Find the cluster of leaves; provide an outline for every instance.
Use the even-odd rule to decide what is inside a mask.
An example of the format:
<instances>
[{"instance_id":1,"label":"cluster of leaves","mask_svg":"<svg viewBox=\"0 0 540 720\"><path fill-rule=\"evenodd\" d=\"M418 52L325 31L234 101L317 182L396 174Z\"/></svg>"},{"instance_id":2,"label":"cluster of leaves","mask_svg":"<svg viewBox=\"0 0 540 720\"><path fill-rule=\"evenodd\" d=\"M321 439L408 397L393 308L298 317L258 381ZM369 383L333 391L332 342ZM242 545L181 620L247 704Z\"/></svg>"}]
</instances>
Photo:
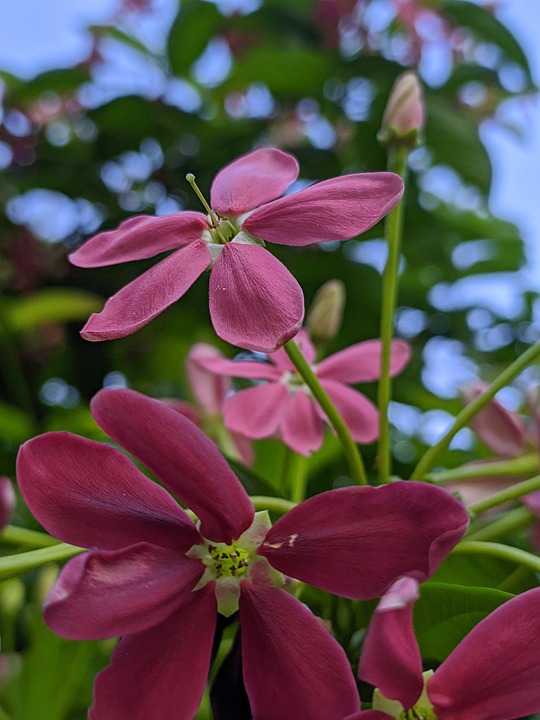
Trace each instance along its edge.
<instances>
[{"instance_id":1,"label":"cluster of leaves","mask_svg":"<svg viewBox=\"0 0 540 720\"><path fill-rule=\"evenodd\" d=\"M0 140L10 160L0 180L0 198L7 211L0 219L0 474L14 476L14 460L19 444L40 431L68 428L88 437L102 439L87 410L88 400L101 386L119 381L156 397L183 397L188 392L182 365L190 345L199 340L216 342L208 321L203 282L142 332L119 342L89 345L77 336L81 323L111 294L141 271L125 265L98 272L69 269L64 255L98 228L113 227L132 214L199 208L183 177L194 172L201 187L208 188L216 170L259 143L272 143L292 152L300 159L303 180L316 181L348 172L384 170L387 157L375 140L390 88L403 67L421 61L427 41L417 33L419 17L427 14L437 28L437 42L447 58L446 76L425 93L427 119L425 146L414 153L405 211L404 260L397 328L413 345L414 361L395 387L395 400L423 411L439 407L455 415L459 399L442 400L419 384L424 347L433 339L458 341L460 352L482 364L488 379L526 348L532 298L523 297L523 309L512 325L494 308L485 309L483 331L505 327L504 339L485 354L478 345L468 305L440 307L433 288L448 288L469 275L519 271L525 257L516 227L491 215L487 203L492 178L491 162L479 135L480 121L494 116L503 100L534 90L527 59L517 41L489 10L464 0L437 0L408 3L417 23L398 11L382 29L376 20L378 2L337 0L265 0L249 13L224 14L218 2L183 0L160 48L148 47L136 30L144 15L126 17L122 23L92 27L93 54L79 66L42 73L28 82L2 72L4 117ZM4 587L0 600L0 617L4 651L27 650L1 694L16 720L38 718L44 703L51 709L47 720L84 717L94 671L106 662L108 643L77 646L50 635L38 620L34 601L43 573ZM343 279L349 307L340 335L328 346L328 353L379 334L383 229L378 225L360 240L314 250L278 248L276 254L299 280L308 301L330 276ZM416 609L423 655L440 662L474 624L509 596L496 589L516 568L507 562L460 555L449 558ZM353 630L365 627L371 608L309 590L305 595L314 611L331 618L337 636L356 663L361 636ZM238 470L250 493L270 495L278 491L282 449L272 440L259 443L254 473ZM347 472L332 436L310 463L309 493L329 488L329 480ZM127 56L143 79L110 96L101 80L117 54ZM397 457L396 473L406 478L424 443L418 427L395 429L395 440L408 450ZM452 192L440 194L432 182L435 171L452 177ZM34 522L20 502L16 522L31 528ZM455 451L440 460L453 466L469 456ZM512 589L519 591L537 584L529 572ZM64 693L45 699L61 676ZM367 448L366 463L373 468L375 449ZM470 590L449 587L447 582L471 586Z\"/></svg>"}]
</instances>

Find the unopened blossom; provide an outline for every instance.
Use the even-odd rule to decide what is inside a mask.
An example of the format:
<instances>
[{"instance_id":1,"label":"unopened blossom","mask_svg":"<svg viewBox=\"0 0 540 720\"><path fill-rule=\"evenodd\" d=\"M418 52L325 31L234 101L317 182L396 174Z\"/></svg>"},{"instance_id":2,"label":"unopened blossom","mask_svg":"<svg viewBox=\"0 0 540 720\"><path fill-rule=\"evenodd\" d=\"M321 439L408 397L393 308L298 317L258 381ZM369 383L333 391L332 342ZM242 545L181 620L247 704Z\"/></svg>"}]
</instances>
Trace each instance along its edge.
<instances>
[{"instance_id":1,"label":"unopened blossom","mask_svg":"<svg viewBox=\"0 0 540 720\"><path fill-rule=\"evenodd\" d=\"M298 176L299 168L295 157L274 148L263 148L241 157L222 169L214 179L210 194L211 215L188 211L162 217L138 216L126 220L116 229L100 233L70 255L71 263L81 267L98 267L151 257L171 250L175 251L110 298L100 313L92 315L82 331L83 338L96 341L124 337L140 329L183 295L206 269L211 268L209 292L211 319L217 334L231 344L253 350L272 352L296 334L302 323L304 309L302 289L285 267L264 248L266 242L298 247L331 240L345 240L366 231L388 213L400 199L403 189L402 179L391 173L350 174L321 182L277 200Z\"/></svg>"},{"instance_id":2,"label":"unopened blossom","mask_svg":"<svg viewBox=\"0 0 540 720\"><path fill-rule=\"evenodd\" d=\"M7 477L0 476L0 532L4 526L8 524L15 507L16 498L14 490L10 481Z\"/></svg>"},{"instance_id":3,"label":"unopened blossom","mask_svg":"<svg viewBox=\"0 0 540 720\"><path fill-rule=\"evenodd\" d=\"M398 77L393 87L383 116L379 139L386 144L414 146L417 142L424 125L424 107L421 87L417 75L412 71L407 71Z\"/></svg>"},{"instance_id":4,"label":"unopened blossom","mask_svg":"<svg viewBox=\"0 0 540 720\"><path fill-rule=\"evenodd\" d=\"M412 609L418 594L418 582L410 577L401 577L390 589L381 600L368 628L359 668L359 677L376 687L373 700L373 710L355 714L346 720L372 720L390 718L422 718L426 720L515 720L540 711L540 643L536 640L540 635L540 588L530 590L506 602L476 625L436 670L422 673L422 661L412 624Z\"/></svg>"},{"instance_id":5,"label":"unopened blossom","mask_svg":"<svg viewBox=\"0 0 540 720\"><path fill-rule=\"evenodd\" d=\"M270 528L266 513L255 513L249 497L213 443L194 424L164 404L130 390L100 391L90 405L97 424L117 443L147 467L164 485L157 485L116 448L63 432L48 433L24 443L18 458L18 479L23 496L39 522L58 539L90 549L68 561L45 604L45 620L58 635L77 640L122 636L109 665L96 679L90 720L193 720L208 678L217 613L228 615L238 612L241 628L243 678L254 718L261 720L340 720L360 709L356 685L343 650L311 612L284 589L287 576L349 598L367 599L381 595L396 576L406 572L422 580L430 576L466 530L468 518L461 504L439 488L421 483L396 482L380 488L366 487L342 488L317 495L293 508ZM166 490L172 492L199 517L196 524Z\"/></svg>"},{"instance_id":6,"label":"unopened blossom","mask_svg":"<svg viewBox=\"0 0 540 720\"><path fill-rule=\"evenodd\" d=\"M326 343L335 337L340 332L345 304L345 286L341 280L334 279L328 281L317 291L310 309L306 317L306 328L315 343Z\"/></svg>"},{"instance_id":7,"label":"unopened blossom","mask_svg":"<svg viewBox=\"0 0 540 720\"><path fill-rule=\"evenodd\" d=\"M254 461L254 454L251 442L243 435L233 432L229 433L223 424L222 410L226 395L232 391L232 381L228 378L205 369L199 362L207 358L224 358L223 354L215 347L207 343L200 342L193 345L188 353L185 365L194 404L175 399L165 401L172 407L184 415L213 438L227 456L235 460L241 460L246 467L252 465Z\"/></svg>"},{"instance_id":8,"label":"unopened blossom","mask_svg":"<svg viewBox=\"0 0 540 720\"><path fill-rule=\"evenodd\" d=\"M201 360L206 368L224 375L265 381L226 398L223 409L225 423L229 429L253 439L277 436L289 447L299 453L307 455L321 447L324 437L324 413L299 375L284 350L280 349L268 357L268 362L236 361L209 358ZM378 411L367 397L351 387L352 383L371 382L379 378L381 347L380 340L370 340L358 343L327 357L319 362L315 362L315 350L306 333L300 332L298 342L306 359L347 425L354 440L360 443L372 443L378 436ZM410 348L404 341L396 340L392 342L390 368L392 376L400 373L410 359Z\"/></svg>"}]
</instances>

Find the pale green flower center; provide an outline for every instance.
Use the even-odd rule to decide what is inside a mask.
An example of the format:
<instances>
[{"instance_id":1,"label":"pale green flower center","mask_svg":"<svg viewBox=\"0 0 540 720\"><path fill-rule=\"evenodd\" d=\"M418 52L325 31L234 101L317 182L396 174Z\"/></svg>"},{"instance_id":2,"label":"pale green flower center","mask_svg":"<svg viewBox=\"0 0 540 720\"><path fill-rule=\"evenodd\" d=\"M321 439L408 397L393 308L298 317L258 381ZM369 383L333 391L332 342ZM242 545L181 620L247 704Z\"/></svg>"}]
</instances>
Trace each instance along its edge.
<instances>
[{"instance_id":1,"label":"pale green flower center","mask_svg":"<svg viewBox=\"0 0 540 720\"><path fill-rule=\"evenodd\" d=\"M235 544L227 545L224 543L208 543L208 555L200 559L205 566L213 569L216 578L227 577L232 577L239 578L245 574L250 562L250 554L245 550Z\"/></svg>"},{"instance_id":2,"label":"pale green flower center","mask_svg":"<svg viewBox=\"0 0 540 720\"><path fill-rule=\"evenodd\" d=\"M427 682L433 674L434 670L430 670L423 673L424 685L422 693L417 702L412 708L405 710L403 706L400 702L386 698L377 688L374 692L373 699L373 709L384 713L397 720L438 720L427 694Z\"/></svg>"}]
</instances>

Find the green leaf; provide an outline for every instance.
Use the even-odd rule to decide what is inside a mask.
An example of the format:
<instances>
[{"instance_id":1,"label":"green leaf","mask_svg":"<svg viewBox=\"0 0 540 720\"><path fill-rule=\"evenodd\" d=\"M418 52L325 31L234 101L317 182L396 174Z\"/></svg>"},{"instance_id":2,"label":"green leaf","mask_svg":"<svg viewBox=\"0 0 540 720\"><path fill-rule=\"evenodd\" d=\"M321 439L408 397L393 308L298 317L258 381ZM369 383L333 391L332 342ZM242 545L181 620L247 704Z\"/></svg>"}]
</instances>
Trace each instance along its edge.
<instances>
[{"instance_id":1,"label":"green leaf","mask_svg":"<svg viewBox=\"0 0 540 720\"><path fill-rule=\"evenodd\" d=\"M58 69L43 73L24 83L18 84L13 83L11 92L8 99L10 104L23 103L30 103L38 98L44 93L55 93L62 95L73 93L84 83L90 80L90 75L89 70L81 67L76 68Z\"/></svg>"},{"instance_id":2,"label":"green leaf","mask_svg":"<svg viewBox=\"0 0 540 720\"><path fill-rule=\"evenodd\" d=\"M171 28L167 42L167 49L170 67L174 75L186 75L193 62L202 54L208 43L216 34L223 19L215 5L197 0L188 2L183 1L179 12Z\"/></svg>"},{"instance_id":3,"label":"green leaf","mask_svg":"<svg viewBox=\"0 0 540 720\"><path fill-rule=\"evenodd\" d=\"M441 7L455 25L468 28L478 39L494 44L511 60L517 63L525 72L530 85L533 85L530 66L527 58L522 48L512 33L488 9L464 0L443 0Z\"/></svg>"},{"instance_id":4,"label":"green leaf","mask_svg":"<svg viewBox=\"0 0 540 720\"><path fill-rule=\"evenodd\" d=\"M440 662L444 660L469 632L477 624L500 605L515 596L509 593L494 589L481 587L472 587L430 582L421 586L421 598L414 606L414 620L416 636L421 650L422 657Z\"/></svg>"},{"instance_id":5,"label":"green leaf","mask_svg":"<svg viewBox=\"0 0 540 720\"><path fill-rule=\"evenodd\" d=\"M23 332L31 330L44 323L55 322L67 322L86 319L91 313L100 309L103 303L102 298L91 292L83 290L68 288L46 288L12 302L5 309L8 323L11 329L16 332Z\"/></svg>"}]
</instances>

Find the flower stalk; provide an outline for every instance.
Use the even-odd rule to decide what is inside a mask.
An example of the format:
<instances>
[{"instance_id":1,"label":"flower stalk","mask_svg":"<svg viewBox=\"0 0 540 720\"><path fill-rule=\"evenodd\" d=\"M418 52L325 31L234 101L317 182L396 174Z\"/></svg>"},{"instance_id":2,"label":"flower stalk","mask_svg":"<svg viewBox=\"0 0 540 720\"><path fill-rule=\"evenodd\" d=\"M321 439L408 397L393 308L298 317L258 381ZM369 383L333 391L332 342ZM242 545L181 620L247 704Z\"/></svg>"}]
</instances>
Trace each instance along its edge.
<instances>
[{"instance_id":1,"label":"flower stalk","mask_svg":"<svg viewBox=\"0 0 540 720\"><path fill-rule=\"evenodd\" d=\"M534 518L527 508L518 508L514 510L506 513L495 521L470 533L467 537L468 540L481 541L490 541L508 534L522 529L530 524Z\"/></svg>"},{"instance_id":2,"label":"flower stalk","mask_svg":"<svg viewBox=\"0 0 540 720\"><path fill-rule=\"evenodd\" d=\"M540 572L540 558L526 551L513 547L498 543L468 540L460 543L452 550L452 554L474 554L485 555L495 557L513 562L521 566L529 568L536 573Z\"/></svg>"},{"instance_id":3,"label":"flower stalk","mask_svg":"<svg viewBox=\"0 0 540 720\"><path fill-rule=\"evenodd\" d=\"M540 476L535 476L497 492L488 497L469 506L469 511L473 514L478 514L486 511L506 502L519 498L529 493L540 489Z\"/></svg>"},{"instance_id":4,"label":"flower stalk","mask_svg":"<svg viewBox=\"0 0 540 720\"><path fill-rule=\"evenodd\" d=\"M15 526L7 525L0 534L0 542L21 547L36 549L59 545L59 541L45 533Z\"/></svg>"},{"instance_id":5,"label":"flower stalk","mask_svg":"<svg viewBox=\"0 0 540 720\"><path fill-rule=\"evenodd\" d=\"M443 484L447 482L454 482L467 481L473 478L479 480L485 479L489 481L494 476L500 477L525 474L538 471L539 464L537 453L530 453L519 457L505 460L481 462L473 464L469 464L453 469L431 473L425 476L427 480L435 484Z\"/></svg>"},{"instance_id":6,"label":"flower stalk","mask_svg":"<svg viewBox=\"0 0 540 720\"><path fill-rule=\"evenodd\" d=\"M0 559L0 581L16 576L51 562L60 562L67 560L84 551L85 549L64 543L57 543L56 545L13 555L6 557Z\"/></svg>"}]
</instances>

